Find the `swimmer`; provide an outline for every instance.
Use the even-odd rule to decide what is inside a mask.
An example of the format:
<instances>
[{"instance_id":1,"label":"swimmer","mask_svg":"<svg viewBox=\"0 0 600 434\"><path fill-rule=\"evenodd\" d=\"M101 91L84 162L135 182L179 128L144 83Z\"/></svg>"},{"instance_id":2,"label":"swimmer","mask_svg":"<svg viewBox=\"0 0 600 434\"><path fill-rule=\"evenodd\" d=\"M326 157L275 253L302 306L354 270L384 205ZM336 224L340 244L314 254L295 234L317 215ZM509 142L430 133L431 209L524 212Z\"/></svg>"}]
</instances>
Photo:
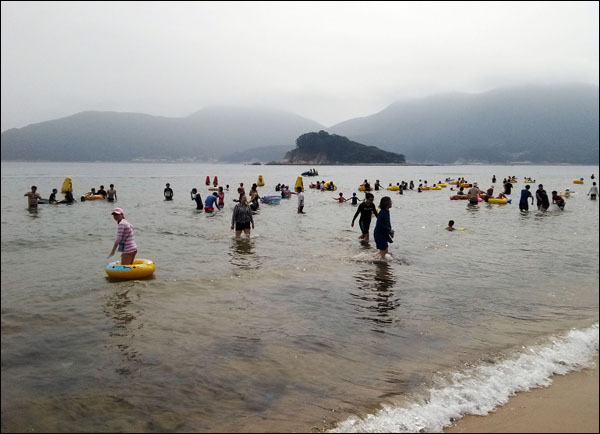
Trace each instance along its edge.
<instances>
[{"instance_id":1,"label":"swimmer","mask_svg":"<svg viewBox=\"0 0 600 434\"><path fill-rule=\"evenodd\" d=\"M343 193L339 193L339 197L337 198L333 198L333 200L335 200L339 202L339 203L343 203L347 201L347 199L343 197Z\"/></svg>"},{"instance_id":2,"label":"swimmer","mask_svg":"<svg viewBox=\"0 0 600 434\"><path fill-rule=\"evenodd\" d=\"M356 192L354 192L352 197L348 200L350 200L352 205L357 205L358 201L358 199L356 195Z\"/></svg>"},{"instance_id":3,"label":"swimmer","mask_svg":"<svg viewBox=\"0 0 600 434\"><path fill-rule=\"evenodd\" d=\"M114 188L114 184L110 184L110 187L108 191L107 192L107 201L112 202L117 200L117 196L116 191Z\"/></svg>"},{"instance_id":4,"label":"swimmer","mask_svg":"<svg viewBox=\"0 0 600 434\"><path fill-rule=\"evenodd\" d=\"M448 231L453 231L457 230L453 227L454 225L454 221L452 220L451 219L448 223L448 227L444 228Z\"/></svg>"},{"instance_id":5,"label":"swimmer","mask_svg":"<svg viewBox=\"0 0 600 434\"><path fill-rule=\"evenodd\" d=\"M587 195L590 196L590 199L595 201L598 195L598 190L596 186L596 182L593 182L593 185Z\"/></svg>"},{"instance_id":6,"label":"swimmer","mask_svg":"<svg viewBox=\"0 0 600 434\"><path fill-rule=\"evenodd\" d=\"M52 190L52 193L49 198L48 203L55 203L57 202L56 197L56 193L57 195L58 191L56 188Z\"/></svg>"}]
</instances>

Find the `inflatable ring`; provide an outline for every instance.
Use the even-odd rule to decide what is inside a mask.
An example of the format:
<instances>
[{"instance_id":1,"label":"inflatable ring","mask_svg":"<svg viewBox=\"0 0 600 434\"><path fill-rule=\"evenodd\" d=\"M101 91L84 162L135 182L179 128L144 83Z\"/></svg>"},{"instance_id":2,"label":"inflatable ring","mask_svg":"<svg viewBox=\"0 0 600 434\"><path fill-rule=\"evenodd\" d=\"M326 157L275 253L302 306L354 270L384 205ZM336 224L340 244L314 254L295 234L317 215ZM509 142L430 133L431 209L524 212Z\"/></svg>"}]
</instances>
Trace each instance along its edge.
<instances>
[{"instance_id":1,"label":"inflatable ring","mask_svg":"<svg viewBox=\"0 0 600 434\"><path fill-rule=\"evenodd\" d=\"M490 198L486 201L489 203L494 204L504 204L511 203L511 200L506 198Z\"/></svg>"},{"instance_id":2,"label":"inflatable ring","mask_svg":"<svg viewBox=\"0 0 600 434\"><path fill-rule=\"evenodd\" d=\"M327 191L330 184L330 182L326 182L324 187L324 191L325 190ZM333 186L333 191L337 190L337 187L334 183Z\"/></svg>"},{"instance_id":3,"label":"inflatable ring","mask_svg":"<svg viewBox=\"0 0 600 434\"><path fill-rule=\"evenodd\" d=\"M101 200L106 198L102 195L93 195L87 194L81 197L86 201L97 200Z\"/></svg>"},{"instance_id":4,"label":"inflatable ring","mask_svg":"<svg viewBox=\"0 0 600 434\"><path fill-rule=\"evenodd\" d=\"M450 196L450 200L467 200L467 196L466 194L464 195L456 195Z\"/></svg>"},{"instance_id":5,"label":"inflatable ring","mask_svg":"<svg viewBox=\"0 0 600 434\"><path fill-rule=\"evenodd\" d=\"M387 190L393 191L397 191L401 188L400 187L396 185L394 186L389 186L388 185Z\"/></svg>"},{"instance_id":6,"label":"inflatable ring","mask_svg":"<svg viewBox=\"0 0 600 434\"><path fill-rule=\"evenodd\" d=\"M447 184L445 183L438 183L437 186L442 188L446 188L447 186Z\"/></svg>"},{"instance_id":7,"label":"inflatable ring","mask_svg":"<svg viewBox=\"0 0 600 434\"><path fill-rule=\"evenodd\" d=\"M576 184L584 184L584 181L580 180L573 180L573 183Z\"/></svg>"},{"instance_id":8,"label":"inflatable ring","mask_svg":"<svg viewBox=\"0 0 600 434\"><path fill-rule=\"evenodd\" d=\"M472 187L472 184L468 183L462 183L458 186L460 187L467 188Z\"/></svg>"},{"instance_id":9,"label":"inflatable ring","mask_svg":"<svg viewBox=\"0 0 600 434\"><path fill-rule=\"evenodd\" d=\"M155 265L152 260L144 259L135 259L133 265L120 265L120 261L115 262L108 264L105 268L105 272L109 277L121 279L137 279L149 276L153 274L155 270Z\"/></svg>"}]
</instances>

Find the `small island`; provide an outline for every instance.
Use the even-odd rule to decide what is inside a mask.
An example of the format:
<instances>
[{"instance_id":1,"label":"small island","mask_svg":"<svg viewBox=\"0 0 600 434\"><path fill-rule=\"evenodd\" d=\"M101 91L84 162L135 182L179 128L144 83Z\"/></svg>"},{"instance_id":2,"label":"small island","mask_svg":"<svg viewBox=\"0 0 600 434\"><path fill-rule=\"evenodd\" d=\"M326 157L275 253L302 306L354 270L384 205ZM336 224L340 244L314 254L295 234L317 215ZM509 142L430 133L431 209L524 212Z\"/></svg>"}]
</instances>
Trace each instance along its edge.
<instances>
[{"instance_id":1,"label":"small island","mask_svg":"<svg viewBox=\"0 0 600 434\"><path fill-rule=\"evenodd\" d=\"M282 164L303 164L318 165L353 164L405 164L405 155L384 151L374 146L367 146L350 140L346 137L328 133L322 130L321 131L308 133L301 135L296 141L296 148L286 153Z\"/></svg>"}]
</instances>

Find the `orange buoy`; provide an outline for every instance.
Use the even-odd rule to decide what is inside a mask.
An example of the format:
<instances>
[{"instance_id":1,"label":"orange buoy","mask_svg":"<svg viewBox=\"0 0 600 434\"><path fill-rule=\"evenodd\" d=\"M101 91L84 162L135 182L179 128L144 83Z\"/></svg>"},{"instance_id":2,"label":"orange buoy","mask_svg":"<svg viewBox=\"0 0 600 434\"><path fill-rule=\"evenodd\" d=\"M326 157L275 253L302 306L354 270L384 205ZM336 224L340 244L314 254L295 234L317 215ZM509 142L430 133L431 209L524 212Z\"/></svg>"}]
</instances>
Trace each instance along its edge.
<instances>
[{"instance_id":1,"label":"orange buoy","mask_svg":"<svg viewBox=\"0 0 600 434\"><path fill-rule=\"evenodd\" d=\"M213 186L216 187L218 186L218 180L217 176L215 176L213 182Z\"/></svg>"},{"instance_id":2,"label":"orange buoy","mask_svg":"<svg viewBox=\"0 0 600 434\"><path fill-rule=\"evenodd\" d=\"M206 185L210 185L210 177L208 176L207 175L205 183Z\"/></svg>"}]
</instances>

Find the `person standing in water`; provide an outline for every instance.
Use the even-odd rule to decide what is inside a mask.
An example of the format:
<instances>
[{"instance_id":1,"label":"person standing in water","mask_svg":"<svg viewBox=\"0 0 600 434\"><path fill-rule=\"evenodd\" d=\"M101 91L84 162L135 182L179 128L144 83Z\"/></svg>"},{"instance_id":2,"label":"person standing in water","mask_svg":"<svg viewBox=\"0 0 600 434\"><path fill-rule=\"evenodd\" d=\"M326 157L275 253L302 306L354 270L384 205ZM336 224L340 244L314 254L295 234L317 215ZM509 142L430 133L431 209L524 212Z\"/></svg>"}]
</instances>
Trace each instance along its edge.
<instances>
[{"instance_id":1,"label":"person standing in water","mask_svg":"<svg viewBox=\"0 0 600 434\"><path fill-rule=\"evenodd\" d=\"M31 191L24 194L24 196L28 197L28 209L33 210L37 210L38 206L38 200L42 198L41 197L39 193L37 193L37 187L35 186L31 186Z\"/></svg>"},{"instance_id":2,"label":"person standing in water","mask_svg":"<svg viewBox=\"0 0 600 434\"><path fill-rule=\"evenodd\" d=\"M589 191L587 195L590 196L590 199L595 201L598 195L598 190L596 186L596 182L593 182L593 184Z\"/></svg>"},{"instance_id":3,"label":"person standing in water","mask_svg":"<svg viewBox=\"0 0 600 434\"><path fill-rule=\"evenodd\" d=\"M233 230L235 225L235 230L236 238L240 238L241 233L243 230L247 237L250 238L250 227L254 228L254 224L253 220L252 211L248 204L247 199L244 194L240 199L239 203L236 204L233 210L232 216L231 229Z\"/></svg>"},{"instance_id":4,"label":"person standing in water","mask_svg":"<svg viewBox=\"0 0 600 434\"><path fill-rule=\"evenodd\" d=\"M114 184L110 184L109 189L107 192L107 201L112 202L117 200L117 195L116 191L114 187Z\"/></svg>"},{"instance_id":5,"label":"person standing in water","mask_svg":"<svg viewBox=\"0 0 600 434\"><path fill-rule=\"evenodd\" d=\"M112 210L111 214L118 225L117 236L111 252L108 256L109 259L114 254L117 249L121 254L121 258L120 265L129 265L133 264L137 253L137 247L133 235L133 226L125 219L123 210L120 208L116 208Z\"/></svg>"},{"instance_id":6,"label":"person standing in water","mask_svg":"<svg viewBox=\"0 0 600 434\"><path fill-rule=\"evenodd\" d=\"M201 196L199 192L198 192L196 188L193 188L191 191L191 199L196 201L197 210L201 210L203 209L203 205Z\"/></svg>"},{"instance_id":7,"label":"person standing in water","mask_svg":"<svg viewBox=\"0 0 600 434\"><path fill-rule=\"evenodd\" d=\"M531 198L531 205L533 205L534 201L532 193L530 191L530 185L526 185L524 189L521 190L521 196L519 204L519 209L522 211L528 211L529 208L528 203L528 198Z\"/></svg>"},{"instance_id":8,"label":"person standing in water","mask_svg":"<svg viewBox=\"0 0 600 434\"><path fill-rule=\"evenodd\" d=\"M384 260L385 256L388 252L388 244L393 242L394 231L391 226L390 215L389 210L392 206L392 199L388 196L384 196L380 202L380 209L377 217L377 221L374 232L374 237L379 254L381 259Z\"/></svg>"},{"instance_id":9,"label":"person standing in water","mask_svg":"<svg viewBox=\"0 0 600 434\"><path fill-rule=\"evenodd\" d=\"M373 203L374 197L373 193L366 193L365 197L365 201L360 204L352 220L351 227L354 227L355 220L360 214L359 225L362 235L358 238L365 241L369 241L369 231L371 220L372 213L377 217L378 217L377 211Z\"/></svg>"},{"instance_id":10,"label":"person standing in water","mask_svg":"<svg viewBox=\"0 0 600 434\"><path fill-rule=\"evenodd\" d=\"M166 183L166 187L164 190L164 194L165 200L169 201L172 200L174 195L169 183Z\"/></svg>"},{"instance_id":11,"label":"person standing in water","mask_svg":"<svg viewBox=\"0 0 600 434\"><path fill-rule=\"evenodd\" d=\"M219 188L218 186L218 202L217 207L220 209L224 208L224 197L225 197L224 193L223 188L221 185Z\"/></svg>"},{"instance_id":12,"label":"person standing in water","mask_svg":"<svg viewBox=\"0 0 600 434\"><path fill-rule=\"evenodd\" d=\"M545 211L549 208L550 205L548 196L545 190L543 189L543 185L539 183L538 190L536 191L536 195L538 210Z\"/></svg>"},{"instance_id":13,"label":"person standing in water","mask_svg":"<svg viewBox=\"0 0 600 434\"><path fill-rule=\"evenodd\" d=\"M296 211L300 214L304 214L303 210L304 206L304 196L302 192L302 189L299 185L296 189L296 193L298 198L298 211Z\"/></svg>"}]
</instances>

